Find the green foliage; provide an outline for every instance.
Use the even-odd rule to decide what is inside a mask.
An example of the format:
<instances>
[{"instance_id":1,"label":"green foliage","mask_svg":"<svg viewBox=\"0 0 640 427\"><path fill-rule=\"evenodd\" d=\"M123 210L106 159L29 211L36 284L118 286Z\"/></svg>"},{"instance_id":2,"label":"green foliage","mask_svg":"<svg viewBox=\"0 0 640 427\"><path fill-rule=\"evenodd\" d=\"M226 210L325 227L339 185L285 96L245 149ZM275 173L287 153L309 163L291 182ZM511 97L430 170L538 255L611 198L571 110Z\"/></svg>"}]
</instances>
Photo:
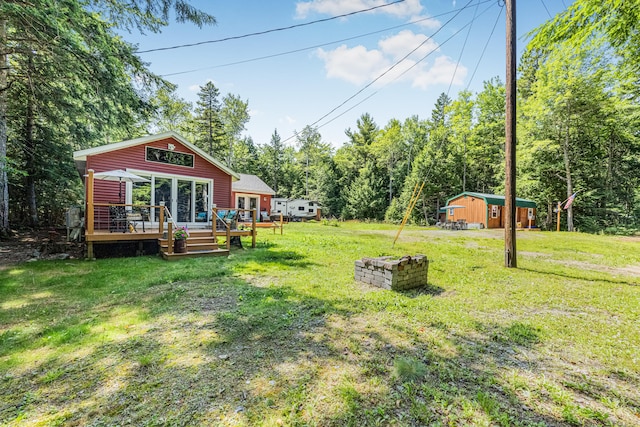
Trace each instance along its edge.
<instances>
[{"instance_id":1,"label":"green foliage","mask_svg":"<svg viewBox=\"0 0 640 427\"><path fill-rule=\"evenodd\" d=\"M340 224L338 220L334 218L332 219L328 219L324 218L326 219L322 219L321 223L325 226L338 227L340 226Z\"/></svg>"},{"instance_id":2,"label":"green foliage","mask_svg":"<svg viewBox=\"0 0 640 427\"><path fill-rule=\"evenodd\" d=\"M427 374L428 370L424 363L414 358L406 357L399 357L394 362L394 375L402 382L407 382L416 381L423 378Z\"/></svg>"},{"instance_id":3,"label":"green foliage","mask_svg":"<svg viewBox=\"0 0 640 427\"><path fill-rule=\"evenodd\" d=\"M41 217L46 224L59 225L62 211L68 206L79 202L79 180L73 166L70 151L137 136L143 132L140 123L144 123L153 111L148 95L157 89L170 87L165 81L151 73L135 52L136 48L123 40L115 31L116 27L156 31L167 24L168 15L173 11L178 22L195 22L199 26L215 23L215 19L181 0L137 0L126 2L99 0L84 2L73 0L38 0L31 2L8 0L0 4L0 155L8 154L19 173L0 173L0 217L0 233L4 233L9 212L4 205L6 191L11 193L10 215L21 225L39 226Z\"/></svg>"},{"instance_id":4,"label":"green foliage","mask_svg":"<svg viewBox=\"0 0 640 427\"><path fill-rule=\"evenodd\" d=\"M208 81L205 85L201 86L198 95L195 113L195 139L194 143L204 150L211 156L223 161L227 151L225 143L224 126L220 113L221 105L219 98L219 90L212 81Z\"/></svg>"},{"instance_id":5,"label":"green foliage","mask_svg":"<svg viewBox=\"0 0 640 427\"><path fill-rule=\"evenodd\" d=\"M157 91L151 101L154 109L154 114L148 120L147 128L150 134L170 131L174 131L189 139L193 138L193 128L192 105L188 102L178 96L174 87L163 87Z\"/></svg>"},{"instance_id":6,"label":"green foliage","mask_svg":"<svg viewBox=\"0 0 640 427\"><path fill-rule=\"evenodd\" d=\"M349 188L347 192L347 200L346 209L349 218L368 219L379 220L384 218L386 208L385 197L386 195L384 183L381 176L381 173L373 161L368 161L360 171L358 175Z\"/></svg>"},{"instance_id":7,"label":"green foliage","mask_svg":"<svg viewBox=\"0 0 640 427\"><path fill-rule=\"evenodd\" d=\"M0 16L5 17L6 38L0 38L10 56L11 74L0 67L0 77L8 79L9 88L0 95L0 110L8 108L6 149L11 168L1 159L0 181L8 169L12 219L27 225L59 221L66 206L81 203L82 190L70 158L71 150L134 137L146 132L175 130L236 171L258 175L282 197L303 197L319 201L325 215L356 219L401 221L415 187L426 184L409 221L419 224L433 223L447 199L465 190L501 194L504 186L505 87L497 77L485 82L480 92L461 91L454 97L441 93L427 120L414 116L401 120L395 118L380 127L366 111L345 131L348 141L338 149L323 139L318 129L307 126L297 135L296 144L285 145L276 129L269 142L257 141L243 134L249 118L249 101L231 93L223 96L211 81L201 87L196 108L176 95L174 86L149 72L132 47L116 34L114 27L159 31L171 16L203 26L216 21L180 0L92 1L88 4L72 0L23 2L11 0L0 3ZM598 3L592 0L577 0L563 13L535 31L520 64L518 120L517 195L538 202L538 226L554 229L553 207L576 191L580 192L575 204L562 218L562 229L630 234L640 226L640 113L638 109L638 10L629 2Z\"/></svg>"},{"instance_id":8,"label":"green foliage","mask_svg":"<svg viewBox=\"0 0 640 427\"><path fill-rule=\"evenodd\" d=\"M533 38L530 43L530 48L546 51L553 51L560 42L571 49L579 49L597 39L605 40L614 49L613 53L617 56L618 68L618 76L623 88L630 91L637 97L640 93L637 78L640 67L640 54L637 48L640 43L640 34L638 27L640 20L640 11L635 3L622 0L614 0L606 2L595 0L576 0L564 12L532 31Z\"/></svg>"}]
</instances>

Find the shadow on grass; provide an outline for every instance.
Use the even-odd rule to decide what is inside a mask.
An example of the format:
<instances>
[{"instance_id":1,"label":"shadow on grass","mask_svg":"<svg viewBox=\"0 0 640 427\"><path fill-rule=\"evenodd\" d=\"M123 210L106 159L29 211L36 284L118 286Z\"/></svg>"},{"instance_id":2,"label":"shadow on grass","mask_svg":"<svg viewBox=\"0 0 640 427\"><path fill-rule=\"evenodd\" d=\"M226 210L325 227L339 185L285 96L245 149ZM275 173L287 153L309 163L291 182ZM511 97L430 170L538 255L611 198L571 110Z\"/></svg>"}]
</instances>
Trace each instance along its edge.
<instances>
[{"instance_id":1,"label":"shadow on grass","mask_svg":"<svg viewBox=\"0 0 640 427\"><path fill-rule=\"evenodd\" d=\"M43 280L24 281L0 302L14 304L10 311L0 311L2 334L0 341L3 396L0 401L0 424L17 425L27 422L54 425L337 425L455 425L473 423L499 425L562 425L593 420L576 411L552 416L528 402L519 383L506 381L502 372L515 369L533 373L542 367L525 356L543 342L543 332L521 321L503 325L477 323L470 333L461 333L435 321L417 328L408 314L389 313L346 310L344 302L310 296L292 287L273 285L260 286L234 275L232 264L253 262L282 264L288 268L314 266L299 254L271 247L243 254L226 263L219 260L190 260L172 264L148 260L75 264L80 269L87 266L98 280L89 280L86 271L50 271ZM387 297L398 299L439 295L443 289L433 286ZM40 302L19 304L45 292L50 296ZM60 267L53 263L31 273L35 276ZM607 392L593 387L593 400Z\"/></svg>"},{"instance_id":2,"label":"shadow on grass","mask_svg":"<svg viewBox=\"0 0 640 427\"><path fill-rule=\"evenodd\" d=\"M427 283L426 285L417 288L401 291L398 292L406 297L413 298L417 298L425 295L436 296L443 294L445 291L445 289L439 286Z\"/></svg>"},{"instance_id":3,"label":"shadow on grass","mask_svg":"<svg viewBox=\"0 0 640 427\"><path fill-rule=\"evenodd\" d=\"M621 284L631 286L640 286L640 282L633 282L622 279L605 278L603 274L612 274L607 271L599 272L597 277L590 276L586 274L580 274L576 272L567 273L569 272L550 271L539 268L529 268L517 267L521 270L538 274L577 280L592 282L596 281L614 284Z\"/></svg>"}]
</instances>

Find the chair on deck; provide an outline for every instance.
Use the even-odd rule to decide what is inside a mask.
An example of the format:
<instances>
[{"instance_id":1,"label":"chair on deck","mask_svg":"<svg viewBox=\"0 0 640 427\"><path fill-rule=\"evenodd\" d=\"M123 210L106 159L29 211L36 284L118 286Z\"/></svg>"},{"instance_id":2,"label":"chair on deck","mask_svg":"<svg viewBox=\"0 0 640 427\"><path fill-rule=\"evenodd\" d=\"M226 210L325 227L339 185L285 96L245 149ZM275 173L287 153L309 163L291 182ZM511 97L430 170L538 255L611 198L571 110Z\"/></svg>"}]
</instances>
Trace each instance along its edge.
<instances>
[{"instance_id":1,"label":"chair on deck","mask_svg":"<svg viewBox=\"0 0 640 427\"><path fill-rule=\"evenodd\" d=\"M120 206L111 205L109 208L109 232L126 232L127 224L127 215L124 206Z\"/></svg>"},{"instance_id":2,"label":"chair on deck","mask_svg":"<svg viewBox=\"0 0 640 427\"><path fill-rule=\"evenodd\" d=\"M149 220L149 214L147 208L137 208L137 211L133 209L126 212L126 224L130 231L134 231L137 232L137 222L142 222L142 229L145 233L145 220Z\"/></svg>"},{"instance_id":3,"label":"chair on deck","mask_svg":"<svg viewBox=\"0 0 640 427\"><path fill-rule=\"evenodd\" d=\"M216 229L222 229L226 228L227 223L232 230L237 228L237 210L219 210L217 213L216 225Z\"/></svg>"}]
</instances>

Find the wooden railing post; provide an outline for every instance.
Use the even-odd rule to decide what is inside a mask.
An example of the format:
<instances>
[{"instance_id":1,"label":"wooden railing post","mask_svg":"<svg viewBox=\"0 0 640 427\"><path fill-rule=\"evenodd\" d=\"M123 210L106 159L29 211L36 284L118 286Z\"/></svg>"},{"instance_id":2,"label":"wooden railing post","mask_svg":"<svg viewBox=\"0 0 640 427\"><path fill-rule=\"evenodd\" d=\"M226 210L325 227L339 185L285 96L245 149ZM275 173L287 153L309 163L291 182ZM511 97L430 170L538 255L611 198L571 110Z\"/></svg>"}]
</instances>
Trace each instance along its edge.
<instances>
[{"instance_id":1,"label":"wooden railing post","mask_svg":"<svg viewBox=\"0 0 640 427\"><path fill-rule=\"evenodd\" d=\"M86 184L86 212L85 219L86 217L85 230L86 234L90 235L94 234L94 193L94 170L89 168Z\"/></svg>"},{"instance_id":2,"label":"wooden railing post","mask_svg":"<svg viewBox=\"0 0 640 427\"><path fill-rule=\"evenodd\" d=\"M159 210L159 232L162 236L162 234L164 230L164 206L162 206Z\"/></svg>"},{"instance_id":3,"label":"wooden railing post","mask_svg":"<svg viewBox=\"0 0 640 427\"><path fill-rule=\"evenodd\" d=\"M216 232L217 226L217 205L213 204L215 205L212 205L212 219L211 217L212 225L211 223L212 230L211 230L214 242L214 243L218 243L217 238Z\"/></svg>"},{"instance_id":4,"label":"wooden railing post","mask_svg":"<svg viewBox=\"0 0 640 427\"><path fill-rule=\"evenodd\" d=\"M256 225L257 213L255 208L251 210L252 218L252 248L256 248L256 243L257 227Z\"/></svg>"},{"instance_id":5,"label":"wooden railing post","mask_svg":"<svg viewBox=\"0 0 640 427\"><path fill-rule=\"evenodd\" d=\"M168 244L167 251L168 255L173 253L173 234L172 225L174 225L170 222L168 222L167 229L168 229L167 234L167 240Z\"/></svg>"},{"instance_id":6,"label":"wooden railing post","mask_svg":"<svg viewBox=\"0 0 640 427\"><path fill-rule=\"evenodd\" d=\"M280 227L281 235L283 235L283 215L284 214L280 213Z\"/></svg>"},{"instance_id":7,"label":"wooden railing post","mask_svg":"<svg viewBox=\"0 0 640 427\"><path fill-rule=\"evenodd\" d=\"M225 229L226 231L226 249L229 250L230 250L230 246L231 242L230 243L231 237L231 230L229 225L226 225Z\"/></svg>"}]
</instances>

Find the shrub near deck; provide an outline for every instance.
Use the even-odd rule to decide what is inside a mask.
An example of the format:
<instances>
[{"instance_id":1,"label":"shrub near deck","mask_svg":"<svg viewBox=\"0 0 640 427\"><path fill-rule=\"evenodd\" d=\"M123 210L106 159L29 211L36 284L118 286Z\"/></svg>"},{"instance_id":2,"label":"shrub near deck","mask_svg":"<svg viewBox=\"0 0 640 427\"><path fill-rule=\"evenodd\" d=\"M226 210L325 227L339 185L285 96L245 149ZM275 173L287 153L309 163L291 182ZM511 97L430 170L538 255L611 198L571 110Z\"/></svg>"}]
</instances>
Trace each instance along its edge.
<instances>
[{"instance_id":1,"label":"shrub near deck","mask_svg":"<svg viewBox=\"0 0 640 427\"><path fill-rule=\"evenodd\" d=\"M407 255L397 260L392 260L393 257L365 258L355 261L355 280L374 285L385 289L396 290L402 290L416 288L427 284L428 260L425 255L418 254L412 257Z\"/></svg>"}]
</instances>

